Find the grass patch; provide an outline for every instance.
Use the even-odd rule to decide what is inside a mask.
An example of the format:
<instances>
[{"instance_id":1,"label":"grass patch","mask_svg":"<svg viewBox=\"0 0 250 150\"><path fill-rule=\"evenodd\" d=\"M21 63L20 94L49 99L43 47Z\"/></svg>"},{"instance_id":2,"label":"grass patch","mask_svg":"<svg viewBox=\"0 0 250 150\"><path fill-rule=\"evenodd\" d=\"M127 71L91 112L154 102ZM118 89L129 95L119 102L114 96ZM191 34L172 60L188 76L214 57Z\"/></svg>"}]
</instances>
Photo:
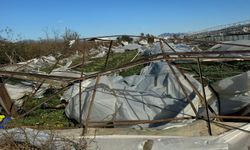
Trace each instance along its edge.
<instances>
[{"instance_id":1,"label":"grass patch","mask_svg":"<svg viewBox=\"0 0 250 150\"><path fill-rule=\"evenodd\" d=\"M49 129L51 128L56 129L69 127L69 126L71 123L64 114L64 109L46 109L38 108L23 118L19 119L12 120L9 125L12 126L29 126L40 127L40 126L44 129ZM43 101L48 97L48 95L43 98L39 99L32 99L26 103L24 110L29 110L32 108L36 106ZM59 98L60 97L56 97L48 102L47 104L50 106L54 106L60 103Z\"/></svg>"},{"instance_id":2,"label":"grass patch","mask_svg":"<svg viewBox=\"0 0 250 150\"><path fill-rule=\"evenodd\" d=\"M247 71L250 70L250 62L233 62L223 63L215 62L211 62L209 63L202 63L201 68L203 76L205 76L208 80L209 78L209 83L213 83L217 81L221 80L225 78L237 75ZM198 69L197 64L180 64L182 65L178 65L183 68L187 68L188 70L187 72L194 74L197 79L199 80L198 73Z\"/></svg>"},{"instance_id":3,"label":"grass patch","mask_svg":"<svg viewBox=\"0 0 250 150\"><path fill-rule=\"evenodd\" d=\"M133 51L127 51L123 53L114 53L110 54L109 61L108 59L107 68L105 69L110 69L115 68L122 65L127 63L131 61L137 53L137 51L135 50ZM105 56L101 58L93 58L88 61L93 61L82 68L77 68L78 71L89 72L94 72L101 71L104 67L106 59L106 56ZM143 65L139 65L139 66L134 67L125 71L121 71L120 75L125 76L133 75L135 74L139 74L141 70L143 67ZM79 60L75 60L73 64L77 64L81 62L81 59L77 59ZM139 56L135 59L138 59L142 56Z\"/></svg>"},{"instance_id":4,"label":"grass patch","mask_svg":"<svg viewBox=\"0 0 250 150\"><path fill-rule=\"evenodd\" d=\"M136 66L132 68L130 68L124 71L120 72L120 75L124 77L132 75L136 75L140 74L141 70L144 66L143 65L140 65Z\"/></svg>"}]
</instances>

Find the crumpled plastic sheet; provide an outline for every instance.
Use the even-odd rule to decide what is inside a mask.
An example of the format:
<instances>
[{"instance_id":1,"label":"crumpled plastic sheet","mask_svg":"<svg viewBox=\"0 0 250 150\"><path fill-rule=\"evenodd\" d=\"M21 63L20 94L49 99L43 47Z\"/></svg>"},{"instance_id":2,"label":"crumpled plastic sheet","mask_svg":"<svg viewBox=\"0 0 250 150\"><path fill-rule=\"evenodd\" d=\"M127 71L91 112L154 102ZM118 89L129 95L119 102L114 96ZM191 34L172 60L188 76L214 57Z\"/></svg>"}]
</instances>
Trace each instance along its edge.
<instances>
[{"instance_id":1,"label":"crumpled plastic sheet","mask_svg":"<svg viewBox=\"0 0 250 150\"><path fill-rule=\"evenodd\" d=\"M186 113L182 111L188 103L186 98L166 62L155 62L143 69L141 75L137 75L129 76L124 78L120 76L102 76L99 82L90 118L91 121L98 121L103 120L107 121L118 120L153 120L176 117L179 113ZM64 111L69 118L79 121L79 92L78 85L73 85L69 90L65 92L66 98L69 103ZM81 93L82 97L81 107L82 115L81 117L83 122L86 118L91 97L92 97L93 87L95 83L95 80L90 80L89 82ZM175 69L177 71L177 75L183 84L191 100L195 98L195 93L178 71ZM190 76L186 75L197 88L200 88L200 83ZM158 127L167 123L158 124L140 125L144 127ZM69 99L70 93L72 93L71 97Z\"/></svg>"}]
</instances>

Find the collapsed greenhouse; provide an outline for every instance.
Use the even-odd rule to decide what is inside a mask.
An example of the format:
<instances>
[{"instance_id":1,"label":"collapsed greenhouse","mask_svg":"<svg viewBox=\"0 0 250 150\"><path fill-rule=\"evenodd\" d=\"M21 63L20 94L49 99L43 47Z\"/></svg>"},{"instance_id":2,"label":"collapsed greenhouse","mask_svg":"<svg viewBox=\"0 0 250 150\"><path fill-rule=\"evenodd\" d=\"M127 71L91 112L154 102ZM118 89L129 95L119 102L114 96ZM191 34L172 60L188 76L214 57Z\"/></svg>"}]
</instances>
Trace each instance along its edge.
<instances>
[{"instance_id":1,"label":"collapsed greenhouse","mask_svg":"<svg viewBox=\"0 0 250 150\"><path fill-rule=\"evenodd\" d=\"M220 65L233 66L235 62L249 62L250 41L243 41L218 43L210 49L205 51L191 49L194 45L182 38L178 44L173 40L155 37L155 42L150 44L146 42L128 43L124 42L115 46L112 45L116 38L109 37L94 37L95 42L108 42L108 46L101 46L89 50L92 55L88 55L83 52L77 52L66 58L56 57L51 55L1 67L0 73L1 81L0 96L1 114L12 117L12 121L29 116L36 110L42 108L62 109L69 120L73 120L81 129L62 129L52 134L58 134L55 141L51 142L50 148L64 149L61 145L66 144L71 149L77 149L74 145L79 138L85 139L88 149L110 149L109 145L112 140L113 149L164 149L170 146L174 149L248 149L250 145L249 137L250 127L249 123L250 117L249 101L250 81L250 71L244 71L233 74L224 78L216 79L211 83L204 74L204 64L218 63ZM21 142L25 141L24 132L28 133L28 138L38 137L39 142L35 140L29 144L39 147L50 139L51 134L44 131L26 128L22 130L5 126L6 130L1 131L2 135L9 133L16 135L14 140ZM97 59L104 63L99 65L99 69L84 73L84 69L75 69L79 67L85 68ZM28 105L29 99L44 99L28 110L24 109L24 105ZM122 56L118 66L108 66L113 62L109 59L114 59L117 53ZM65 137L69 138L67 132L76 132L70 142L65 142ZM122 63L122 57L130 52L133 56L127 61ZM57 100L59 104L53 107L47 106L49 101ZM133 68L137 69L137 73L123 75L119 72L127 73ZM97 130L103 131L94 135L90 132ZM77 59L82 61L78 64L72 63ZM86 42L94 38L85 38ZM122 132L132 132L126 135ZM139 36L130 36L135 38ZM94 59L88 59L90 56Z\"/></svg>"}]
</instances>

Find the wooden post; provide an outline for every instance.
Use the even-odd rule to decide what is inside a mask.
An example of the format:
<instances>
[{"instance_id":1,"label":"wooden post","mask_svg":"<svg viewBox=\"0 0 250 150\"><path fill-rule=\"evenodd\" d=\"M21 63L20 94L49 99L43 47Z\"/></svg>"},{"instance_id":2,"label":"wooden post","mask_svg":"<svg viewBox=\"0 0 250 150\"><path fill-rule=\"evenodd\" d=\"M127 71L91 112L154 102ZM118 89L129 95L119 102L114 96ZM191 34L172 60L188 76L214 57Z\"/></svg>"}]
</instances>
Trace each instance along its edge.
<instances>
[{"instance_id":1,"label":"wooden post","mask_svg":"<svg viewBox=\"0 0 250 150\"><path fill-rule=\"evenodd\" d=\"M1 77L0 78L0 103L1 105L4 109L7 114L8 115L12 115L10 116L16 117L17 115L17 113L12 101L11 100L11 99L6 89L3 81Z\"/></svg>"}]
</instances>

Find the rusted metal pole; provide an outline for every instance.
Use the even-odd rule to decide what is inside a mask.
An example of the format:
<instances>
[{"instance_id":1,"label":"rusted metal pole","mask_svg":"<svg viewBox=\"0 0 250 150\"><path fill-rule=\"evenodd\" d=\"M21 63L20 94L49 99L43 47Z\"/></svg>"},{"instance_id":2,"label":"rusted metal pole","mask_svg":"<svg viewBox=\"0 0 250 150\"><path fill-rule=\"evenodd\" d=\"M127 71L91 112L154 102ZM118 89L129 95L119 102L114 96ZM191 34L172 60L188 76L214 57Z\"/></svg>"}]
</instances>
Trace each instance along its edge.
<instances>
[{"instance_id":1,"label":"rusted metal pole","mask_svg":"<svg viewBox=\"0 0 250 150\"><path fill-rule=\"evenodd\" d=\"M148 124L163 123L172 122L182 120L195 119L195 117L180 117L176 118L168 118L156 120L120 120L112 121L112 124L111 121L93 121L89 122L89 127L102 127L119 126L135 125L142 124Z\"/></svg>"},{"instance_id":2,"label":"rusted metal pole","mask_svg":"<svg viewBox=\"0 0 250 150\"><path fill-rule=\"evenodd\" d=\"M199 117L198 113L195 107L196 106L194 106L192 101L187 93L186 89L185 88L178 77L175 71L169 62L167 62L171 70L175 77L177 82L180 86L183 92L189 103L195 114L197 118Z\"/></svg>"},{"instance_id":3,"label":"rusted metal pole","mask_svg":"<svg viewBox=\"0 0 250 150\"><path fill-rule=\"evenodd\" d=\"M87 117L85 121L85 127L82 132L82 135L85 135L87 132L88 128L88 124L92 110L93 105L94 103L96 92L97 86L99 82L100 78L100 76L101 75L97 74L96 81L94 87L94 88L90 102L89 109L88 107ZM106 59L104 66L103 71L105 71L107 66L108 61L112 46L113 41L111 39L110 43L109 48Z\"/></svg>"},{"instance_id":4,"label":"rusted metal pole","mask_svg":"<svg viewBox=\"0 0 250 150\"><path fill-rule=\"evenodd\" d=\"M204 105L205 104L205 100L203 96L202 98L202 96L198 90L193 84L187 77L183 72L181 69L179 69L177 65L175 66L176 68L181 74L184 78L189 84L197 95L198 95L199 99L203 101ZM161 40L174 52L176 52L175 49L170 46L165 40L166 39ZM217 115L213 109L209 106L208 106L211 112L212 112L216 115ZM162 45L161 48L163 48Z\"/></svg>"},{"instance_id":5,"label":"rusted metal pole","mask_svg":"<svg viewBox=\"0 0 250 150\"><path fill-rule=\"evenodd\" d=\"M106 61L105 59L104 70L105 70L107 66L109 57L110 55L111 50L113 41L111 39L109 47L107 54Z\"/></svg>"},{"instance_id":6,"label":"rusted metal pole","mask_svg":"<svg viewBox=\"0 0 250 150\"><path fill-rule=\"evenodd\" d=\"M82 112L81 114L82 110L81 112L82 105L82 101L81 103L82 97L82 91L81 93L82 89L81 91L82 83L82 81L79 81L79 109L78 107L79 111L79 123L81 127L82 125L82 114L81 116ZM81 73L81 78L82 76L82 71Z\"/></svg>"},{"instance_id":7,"label":"rusted metal pole","mask_svg":"<svg viewBox=\"0 0 250 150\"><path fill-rule=\"evenodd\" d=\"M82 89L82 81L79 81L79 122L81 127L82 125L82 108L81 110L82 106L82 91L81 93ZM83 68L85 61L85 51L83 51L82 56L83 54L82 59L82 63L81 64L82 68L80 77L82 78L83 76Z\"/></svg>"},{"instance_id":8,"label":"rusted metal pole","mask_svg":"<svg viewBox=\"0 0 250 150\"><path fill-rule=\"evenodd\" d=\"M199 71L201 85L202 85L203 96L205 104L206 113L207 117L206 119L208 126L208 130L210 137L212 134L212 133L210 121L208 109L208 105L206 97L205 89L204 86L203 77L200 64L199 58L197 58L197 63Z\"/></svg>"},{"instance_id":9,"label":"rusted metal pole","mask_svg":"<svg viewBox=\"0 0 250 150\"><path fill-rule=\"evenodd\" d=\"M176 50L171 46L169 44L165 39L162 39L162 40L172 51L176 53ZM160 39L160 41L161 41L161 40Z\"/></svg>"},{"instance_id":10,"label":"rusted metal pole","mask_svg":"<svg viewBox=\"0 0 250 150\"><path fill-rule=\"evenodd\" d=\"M87 116L85 122L85 128L83 130L82 135L85 135L87 132L89 122L90 118L90 113L91 115L93 105L94 103L96 92L97 86L99 82L100 78L99 74L96 79L96 80L93 91L92 95L88 109Z\"/></svg>"},{"instance_id":11,"label":"rusted metal pole","mask_svg":"<svg viewBox=\"0 0 250 150\"><path fill-rule=\"evenodd\" d=\"M67 81L67 80L69 81L74 79L78 79L75 77L69 77L65 76L51 75L42 74L32 73L21 72L5 71L0 71L0 75L8 77L13 77L18 78L18 76L32 77L42 79L51 79L59 81ZM29 80L33 80L31 79L26 79Z\"/></svg>"},{"instance_id":12,"label":"rusted metal pole","mask_svg":"<svg viewBox=\"0 0 250 150\"><path fill-rule=\"evenodd\" d=\"M128 122L139 123L143 124L141 123L156 123L167 122L175 120L179 120L192 119L197 119L194 117L189 116L191 117L182 117L166 118L162 119L150 120L115 120L114 122L119 123L126 123ZM89 123L110 123L110 121L92 121ZM113 120L111 121L113 122Z\"/></svg>"}]
</instances>

